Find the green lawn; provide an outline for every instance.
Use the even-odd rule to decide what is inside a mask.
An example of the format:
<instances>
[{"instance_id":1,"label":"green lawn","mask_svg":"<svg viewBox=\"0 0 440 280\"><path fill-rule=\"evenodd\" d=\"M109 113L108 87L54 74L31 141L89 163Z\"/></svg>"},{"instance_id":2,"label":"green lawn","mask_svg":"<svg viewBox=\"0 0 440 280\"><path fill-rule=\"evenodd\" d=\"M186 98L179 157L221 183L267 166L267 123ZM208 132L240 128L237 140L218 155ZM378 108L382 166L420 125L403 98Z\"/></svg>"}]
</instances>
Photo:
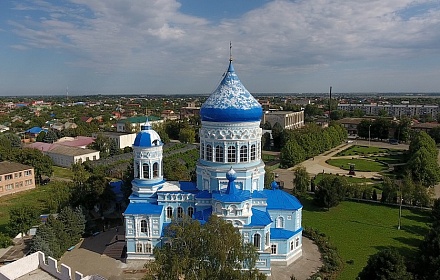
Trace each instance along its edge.
<instances>
[{"instance_id":1,"label":"green lawn","mask_svg":"<svg viewBox=\"0 0 440 280\"><path fill-rule=\"evenodd\" d=\"M372 156L368 158L370 159L380 161L388 164L392 164L405 163L406 161L406 156L403 154L388 154L390 155L380 156Z\"/></svg>"},{"instance_id":2,"label":"green lawn","mask_svg":"<svg viewBox=\"0 0 440 280\"><path fill-rule=\"evenodd\" d=\"M401 230L397 230L398 220L398 208L390 207L379 204L368 204L345 201L338 206L327 211L322 211L314 206L310 198L301 200L304 206L303 213L303 226L313 227L329 236L331 243L336 246L344 262L344 268L338 280L353 280L366 264L369 256L382 249L393 247L399 250L403 255L411 255L415 253L418 245L427 232L429 219L428 212L403 209L402 213ZM347 260L353 260L354 264L346 264Z\"/></svg>"},{"instance_id":3,"label":"green lawn","mask_svg":"<svg viewBox=\"0 0 440 280\"><path fill-rule=\"evenodd\" d=\"M354 145L345 150L342 151L335 155L338 156L343 156L362 155L367 155L383 153L386 153L400 151L402 150L383 148Z\"/></svg>"},{"instance_id":4,"label":"green lawn","mask_svg":"<svg viewBox=\"0 0 440 280\"><path fill-rule=\"evenodd\" d=\"M370 183L374 184L379 183L377 182L379 181L368 178L360 178L348 176L344 176L348 183L365 183L370 184ZM315 180L315 184L319 184L323 177L323 175L324 174L321 173L317 174ZM328 175L327 173L326 175Z\"/></svg>"},{"instance_id":5,"label":"green lawn","mask_svg":"<svg viewBox=\"0 0 440 280\"><path fill-rule=\"evenodd\" d=\"M70 168L66 168L55 166L53 166L53 171L54 169L53 176L56 177L70 179L74 178L73 177L73 173L71 169Z\"/></svg>"},{"instance_id":6,"label":"green lawn","mask_svg":"<svg viewBox=\"0 0 440 280\"><path fill-rule=\"evenodd\" d=\"M356 158L350 159L340 158L342 159L330 159L326 161L329 164L333 166L338 167L345 170L349 170L350 166L350 164L354 164L355 166L355 171L370 172L379 172L388 169L387 165L382 163L370 160Z\"/></svg>"},{"instance_id":7,"label":"green lawn","mask_svg":"<svg viewBox=\"0 0 440 280\"><path fill-rule=\"evenodd\" d=\"M9 209L18 206L25 205L29 205L38 209L39 214L47 213L47 196L51 191L54 186L50 183L45 186L38 186L37 188L13 194L0 197L0 232L6 232L6 226L9 220Z\"/></svg>"}]
</instances>

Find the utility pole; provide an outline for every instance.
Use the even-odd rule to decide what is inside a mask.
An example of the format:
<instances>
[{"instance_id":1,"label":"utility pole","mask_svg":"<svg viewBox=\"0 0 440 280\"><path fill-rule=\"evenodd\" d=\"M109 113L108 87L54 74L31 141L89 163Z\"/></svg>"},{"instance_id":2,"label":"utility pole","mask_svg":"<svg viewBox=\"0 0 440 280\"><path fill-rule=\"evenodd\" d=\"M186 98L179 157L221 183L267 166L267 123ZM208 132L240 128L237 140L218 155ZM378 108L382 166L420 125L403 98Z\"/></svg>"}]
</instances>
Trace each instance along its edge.
<instances>
[{"instance_id":1,"label":"utility pole","mask_svg":"<svg viewBox=\"0 0 440 280\"><path fill-rule=\"evenodd\" d=\"M331 107L332 91L332 86L330 86L329 95L329 112L328 121L329 125L330 123L331 117L330 119L331 111Z\"/></svg>"}]
</instances>

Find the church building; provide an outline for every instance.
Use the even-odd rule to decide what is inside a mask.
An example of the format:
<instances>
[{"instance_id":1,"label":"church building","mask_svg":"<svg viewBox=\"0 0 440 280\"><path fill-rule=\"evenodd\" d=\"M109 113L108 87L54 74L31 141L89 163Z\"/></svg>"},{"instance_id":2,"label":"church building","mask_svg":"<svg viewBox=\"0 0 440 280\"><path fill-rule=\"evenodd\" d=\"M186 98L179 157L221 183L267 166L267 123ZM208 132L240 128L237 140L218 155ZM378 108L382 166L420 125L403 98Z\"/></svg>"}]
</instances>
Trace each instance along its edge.
<instances>
[{"instance_id":1,"label":"church building","mask_svg":"<svg viewBox=\"0 0 440 280\"><path fill-rule=\"evenodd\" d=\"M257 249L260 255L256 265L261 272L270 275L272 265L287 266L302 255L302 205L295 197L279 189L277 183L273 182L272 189L264 189L264 163L261 158L261 145L262 131L260 124L263 112L262 107L243 85L239 79L230 60L229 66L220 84L201 107L200 154L196 169L197 182L167 181L163 176L163 144L157 132L152 129L148 121L143 125L133 144L134 164L134 177L129 205L124 213L127 248L127 261L153 259L153 249L157 246L161 246L164 228L174 219L188 215L204 224L211 215L216 215L231 223L239 230L244 242L251 242Z\"/></svg>"}]
</instances>

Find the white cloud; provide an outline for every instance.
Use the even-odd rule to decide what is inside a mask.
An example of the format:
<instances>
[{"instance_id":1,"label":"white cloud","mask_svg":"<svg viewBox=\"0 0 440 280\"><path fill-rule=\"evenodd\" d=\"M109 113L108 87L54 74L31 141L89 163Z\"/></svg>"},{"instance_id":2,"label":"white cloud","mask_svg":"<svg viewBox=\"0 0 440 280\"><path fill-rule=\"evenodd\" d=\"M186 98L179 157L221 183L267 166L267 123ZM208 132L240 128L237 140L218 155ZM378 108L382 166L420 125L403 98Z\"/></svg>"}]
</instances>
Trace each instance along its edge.
<instances>
[{"instance_id":1,"label":"white cloud","mask_svg":"<svg viewBox=\"0 0 440 280\"><path fill-rule=\"evenodd\" d=\"M233 56L247 73L276 70L277 73L316 71L330 67L335 63L345 63L349 61L364 61L413 58L421 54L438 56L440 52L440 10L438 1L388 0L348 0L344 1L334 0L272 1L233 20L224 20L217 24L203 18L182 14L179 10L181 4L174 0L137 1L111 0L102 1L72 0L68 5L60 6L58 2L38 1L31 4L17 4L16 9L22 12L23 21L9 21L15 32L23 41L10 47L17 49L34 48L62 49L76 56L68 65L79 67L90 68L97 72L108 73L129 70L145 71L145 75L175 73L183 75L195 74L192 65L201 73L219 73L218 65L227 61L229 40L233 42ZM44 13L44 17L32 17L26 20L27 11L38 11ZM424 3L428 8L411 16L411 9ZM406 11L406 16L402 17L402 11Z\"/></svg>"}]
</instances>

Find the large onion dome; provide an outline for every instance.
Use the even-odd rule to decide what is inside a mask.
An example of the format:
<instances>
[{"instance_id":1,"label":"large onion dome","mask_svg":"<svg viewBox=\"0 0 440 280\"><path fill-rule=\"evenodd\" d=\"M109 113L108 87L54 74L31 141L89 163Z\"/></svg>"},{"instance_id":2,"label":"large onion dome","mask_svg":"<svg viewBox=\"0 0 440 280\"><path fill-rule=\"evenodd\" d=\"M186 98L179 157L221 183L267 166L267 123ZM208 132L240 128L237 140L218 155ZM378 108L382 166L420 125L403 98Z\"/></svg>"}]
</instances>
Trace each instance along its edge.
<instances>
[{"instance_id":1,"label":"large onion dome","mask_svg":"<svg viewBox=\"0 0 440 280\"><path fill-rule=\"evenodd\" d=\"M251 95L241 82L234 70L232 63L231 61L223 79L215 91L213 92L202 106L200 113L202 121L221 122L243 122L260 121L263 113L262 108L258 101Z\"/></svg>"}]
</instances>

